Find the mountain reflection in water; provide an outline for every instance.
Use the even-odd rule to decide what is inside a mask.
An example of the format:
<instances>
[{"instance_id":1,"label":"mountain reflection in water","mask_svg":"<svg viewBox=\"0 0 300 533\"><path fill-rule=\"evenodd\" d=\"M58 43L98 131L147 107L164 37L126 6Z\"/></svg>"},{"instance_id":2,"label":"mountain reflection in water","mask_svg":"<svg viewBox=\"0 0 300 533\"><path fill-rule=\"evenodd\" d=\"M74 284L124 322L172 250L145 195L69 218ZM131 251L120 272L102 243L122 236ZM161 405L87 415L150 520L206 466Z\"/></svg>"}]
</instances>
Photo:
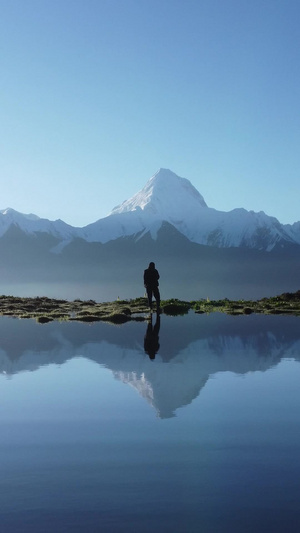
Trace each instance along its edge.
<instances>
[{"instance_id":1,"label":"mountain reflection in water","mask_svg":"<svg viewBox=\"0 0 300 533\"><path fill-rule=\"evenodd\" d=\"M60 365L73 358L80 356L96 362L110 370L117 379L134 387L145 400L153 407L160 418L171 418L178 408L189 404L198 396L210 377L219 372L230 372L241 374L257 371L265 371L276 365L284 358L300 359L299 317L253 315L236 317L216 313L207 316L190 314L183 317L153 317L153 323L131 322L118 326L99 322L91 325L75 322L53 322L42 325L30 320L17 320L6 317L0 319L0 371L9 376L25 371L35 371L44 365L55 364Z\"/></svg>"}]
</instances>

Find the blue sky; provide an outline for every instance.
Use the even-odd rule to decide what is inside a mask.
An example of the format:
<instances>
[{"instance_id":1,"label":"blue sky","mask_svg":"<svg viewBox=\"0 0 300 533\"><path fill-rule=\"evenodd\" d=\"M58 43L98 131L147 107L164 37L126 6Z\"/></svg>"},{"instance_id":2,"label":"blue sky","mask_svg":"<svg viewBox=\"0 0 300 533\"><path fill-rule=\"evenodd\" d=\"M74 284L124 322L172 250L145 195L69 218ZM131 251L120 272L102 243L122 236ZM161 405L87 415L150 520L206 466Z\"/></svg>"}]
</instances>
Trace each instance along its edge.
<instances>
[{"instance_id":1,"label":"blue sky","mask_svg":"<svg viewBox=\"0 0 300 533\"><path fill-rule=\"evenodd\" d=\"M293 0L0 0L0 25L1 95L0 118L1 209L8 207L54 220L60 218L75 226L83 226L108 214L114 206L135 194L160 167L169 168L180 176L188 178L204 197L209 206L226 212L238 206L275 216L284 224L300 220L299 198L300 180L300 34L299 29L300 1Z\"/></svg>"}]
</instances>

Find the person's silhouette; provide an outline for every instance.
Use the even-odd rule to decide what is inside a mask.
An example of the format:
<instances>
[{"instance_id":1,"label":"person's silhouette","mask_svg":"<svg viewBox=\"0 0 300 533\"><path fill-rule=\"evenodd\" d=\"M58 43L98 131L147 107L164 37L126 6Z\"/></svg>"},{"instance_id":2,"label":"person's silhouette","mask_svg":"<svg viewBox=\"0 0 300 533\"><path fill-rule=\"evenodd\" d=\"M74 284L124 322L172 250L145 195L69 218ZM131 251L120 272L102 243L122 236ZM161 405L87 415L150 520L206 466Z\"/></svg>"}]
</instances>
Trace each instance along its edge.
<instances>
[{"instance_id":1,"label":"person's silhouette","mask_svg":"<svg viewBox=\"0 0 300 533\"><path fill-rule=\"evenodd\" d=\"M157 313L155 325L153 327L152 320L152 314L148 323L146 333L144 339L144 351L148 354L150 359L155 359L155 356L158 351L160 346L159 341L160 319L160 315Z\"/></svg>"},{"instance_id":2,"label":"person's silhouette","mask_svg":"<svg viewBox=\"0 0 300 533\"><path fill-rule=\"evenodd\" d=\"M158 280L160 277L154 262L150 262L148 268L144 270L144 285L147 291L148 303L151 311L152 309L152 294L156 300L157 308L157 312L160 312L160 293L158 288L159 284Z\"/></svg>"}]
</instances>

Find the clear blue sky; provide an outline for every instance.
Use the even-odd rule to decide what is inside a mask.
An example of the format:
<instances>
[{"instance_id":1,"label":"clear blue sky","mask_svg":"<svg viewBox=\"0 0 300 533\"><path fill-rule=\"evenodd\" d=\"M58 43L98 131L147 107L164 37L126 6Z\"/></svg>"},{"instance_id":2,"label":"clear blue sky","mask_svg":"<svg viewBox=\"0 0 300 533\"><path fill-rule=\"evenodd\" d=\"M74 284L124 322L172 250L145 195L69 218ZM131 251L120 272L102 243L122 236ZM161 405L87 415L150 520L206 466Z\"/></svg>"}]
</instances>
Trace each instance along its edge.
<instances>
[{"instance_id":1,"label":"clear blue sky","mask_svg":"<svg viewBox=\"0 0 300 533\"><path fill-rule=\"evenodd\" d=\"M188 178L204 197L209 206L226 211L239 206L276 216L284 224L300 220L300 30L300 1L294 0L0 0L0 133L1 209L8 207L54 220L60 218L73 225L83 226L108 214L113 207L137 192L160 167L169 168L180 176Z\"/></svg>"}]
</instances>

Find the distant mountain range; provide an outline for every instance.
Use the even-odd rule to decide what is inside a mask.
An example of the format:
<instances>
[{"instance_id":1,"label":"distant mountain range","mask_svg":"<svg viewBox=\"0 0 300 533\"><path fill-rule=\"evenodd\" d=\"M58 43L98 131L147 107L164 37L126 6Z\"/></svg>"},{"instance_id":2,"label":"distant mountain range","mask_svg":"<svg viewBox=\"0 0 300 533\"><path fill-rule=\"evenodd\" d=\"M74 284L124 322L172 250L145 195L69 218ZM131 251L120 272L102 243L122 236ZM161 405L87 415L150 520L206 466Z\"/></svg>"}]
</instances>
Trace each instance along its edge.
<instances>
[{"instance_id":1,"label":"distant mountain range","mask_svg":"<svg viewBox=\"0 0 300 533\"><path fill-rule=\"evenodd\" d=\"M55 238L58 242L52 251L59 252L73 240L79 238L89 242L105 243L123 237L133 237L138 241L148 232L153 240L157 239L158 231L164 223L168 223L191 242L203 245L226 248L233 247L245 247L253 249L270 251L279 246L283 247L292 244L300 245L300 221L290 225L283 225L275 218L267 215L262 211L258 213L240 208L227 212L219 211L208 207L203 197L187 179L178 176L169 170L161 168L146 184L143 189L132 197L113 209L109 215L82 228L75 228L65 223L61 220L51 221L40 218L33 214L25 215L11 209L0 210L0 237L4 235L13 224L27 235L48 234Z\"/></svg>"},{"instance_id":2,"label":"distant mountain range","mask_svg":"<svg viewBox=\"0 0 300 533\"><path fill-rule=\"evenodd\" d=\"M166 297L196 298L207 296L216 298L227 297L242 297L255 298L299 289L300 231L300 221L290 225L283 225L277 219L262 212L257 213L240 208L225 213L208 207L203 197L187 179L179 177L168 169L160 169L137 194L113 209L109 215L81 228L72 227L61 220L51 221L40 218L33 214L22 214L12 209L0 210L0 274L2 282L12 285L16 282L75 283L77 287L92 283L101 288L97 299L110 299L117 296L134 297L141 294L141 273L151 259L155 261L161 273Z\"/></svg>"}]
</instances>

